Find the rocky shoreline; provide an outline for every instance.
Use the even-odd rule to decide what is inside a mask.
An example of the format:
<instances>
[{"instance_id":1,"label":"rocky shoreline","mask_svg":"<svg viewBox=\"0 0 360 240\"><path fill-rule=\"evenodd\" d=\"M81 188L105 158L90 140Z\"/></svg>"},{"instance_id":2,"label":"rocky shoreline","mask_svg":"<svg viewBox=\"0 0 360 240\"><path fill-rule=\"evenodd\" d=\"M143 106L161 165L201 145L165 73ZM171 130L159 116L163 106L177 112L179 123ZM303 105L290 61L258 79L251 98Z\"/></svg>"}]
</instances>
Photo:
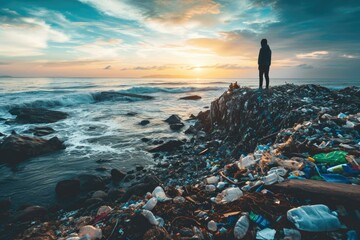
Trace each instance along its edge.
<instances>
[{"instance_id":1,"label":"rocky shoreline","mask_svg":"<svg viewBox=\"0 0 360 240\"><path fill-rule=\"evenodd\" d=\"M60 198L67 198L71 203L64 206L55 206L49 209L37 206L29 206L11 215L7 209L9 204L4 200L0 205L2 220L1 239L189 239L285 239L340 239L359 230L360 174L360 88L351 87L336 91L315 85L282 85L266 91L243 88L231 88L212 103L209 110L198 114L196 124L185 131L192 136L190 140L171 140L153 147L149 144L149 152L153 152L157 163L153 168L144 169L140 166L126 173L113 169L107 179L89 175L80 176L76 179L67 179L57 184L56 191ZM333 219L332 227L312 230L298 225L291 221L291 210L307 205L314 206L319 203L324 204L332 210L336 210L338 218ZM172 116L166 120L172 130L179 131L184 125L178 117ZM343 164L333 173L328 169ZM70 201L80 194L81 198L74 202ZM131 186L122 188L124 181ZM333 154L329 161L325 154ZM329 209L323 210L332 216ZM326 220L320 218L315 220L320 222Z\"/></svg>"}]
</instances>

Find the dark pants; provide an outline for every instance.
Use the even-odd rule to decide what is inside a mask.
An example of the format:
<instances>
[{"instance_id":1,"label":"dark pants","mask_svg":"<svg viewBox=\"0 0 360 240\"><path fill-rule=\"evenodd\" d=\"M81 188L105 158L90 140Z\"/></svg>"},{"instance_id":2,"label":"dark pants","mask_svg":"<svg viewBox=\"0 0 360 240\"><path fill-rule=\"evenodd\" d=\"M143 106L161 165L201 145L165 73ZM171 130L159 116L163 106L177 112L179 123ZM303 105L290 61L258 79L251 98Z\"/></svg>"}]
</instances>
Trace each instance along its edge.
<instances>
[{"instance_id":1,"label":"dark pants","mask_svg":"<svg viewBox=\"0 0 360 240\"><path fill-rule=\"evenodd\" d=\"M265 66L267 65L263 66L264 65L260 66L259 67L259 88L262 88L263 82L263 75L265 75L266 83L266 89L270 88L269 87L269 70L270 66Z\"/></svg>"}]
</instances>

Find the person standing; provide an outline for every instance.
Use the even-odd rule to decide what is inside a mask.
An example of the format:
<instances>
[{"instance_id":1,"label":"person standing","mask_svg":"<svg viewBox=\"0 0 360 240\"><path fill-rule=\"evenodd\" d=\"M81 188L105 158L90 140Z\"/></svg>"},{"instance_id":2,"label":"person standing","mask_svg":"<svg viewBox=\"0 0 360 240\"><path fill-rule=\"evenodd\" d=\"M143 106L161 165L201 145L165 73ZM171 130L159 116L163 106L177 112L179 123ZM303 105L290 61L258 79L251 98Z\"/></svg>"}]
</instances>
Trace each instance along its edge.
<instances>
[{"instance_id":1,"label":"person standing","mask_svg":"<svg viewBox=\"0 0 360 240\"><path fill-rule=\"evenodd\" d=\"M267 39L262 39L261 42L261 47L259 53L258 60L259 80L259 88L262 89L263 81L263 75L265 75L266 83L266 89L270 88L269 87L269 71L271 63L271 50L268 44L267 43Z\"/></svg>"}]
</instances>

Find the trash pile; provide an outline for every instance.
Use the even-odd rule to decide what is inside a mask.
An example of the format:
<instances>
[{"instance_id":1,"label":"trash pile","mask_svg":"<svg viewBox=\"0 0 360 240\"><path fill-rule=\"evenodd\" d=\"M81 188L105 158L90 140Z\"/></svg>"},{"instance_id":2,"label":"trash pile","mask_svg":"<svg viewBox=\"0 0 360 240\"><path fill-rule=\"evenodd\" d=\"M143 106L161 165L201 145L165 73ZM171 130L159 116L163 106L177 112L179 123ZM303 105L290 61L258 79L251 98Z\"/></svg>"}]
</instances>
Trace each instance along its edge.
<instances>
[{"instance_id":1,"label":"trash pile","mask_svg":"<svg viewBox=\"0 0 360 240\"><path fill-rule=\"evenodd\" d=\"M173 154L173 159L163 170L159 170L158 175L161 180L151 191L144 194L133 194L124 200L109 201L73 211L62 211L52 220L45 222L34 221L27 229L18 235L16 239L52 239L75 240L116 239L291 239L359 239L360 227L360 106L351 101L350 94L355 102L359 100L359 89L351 88L335 91L312 85L300 86L286 85L273 88L273 92L260 95L254 90L233 88L233 92L240 91L242 95L249 95L248 103L242 102L240 106L247 106L250 117L246 116L247 124L241 115L231 121L233 115L222 118L222 123L217 119L219 124L235 123L249 125L254 124L250 118L265 111L279 111L279 115L283 114L282 107L288 110L289 116L280 124L283 128L267 129L266 134L275 132L273 142L266 144L258 144L250 151L243 150L239 157L233 158L226 154L235 138L218 139L228 131L235 131L232 127L225 131L222 127L215 124L205 137L201 130L195 135L194 139ZM262 108L256 110L257 104L249 102L260 96L264 96L263 101L267 101L266 94L282 102L269 103L268 109ZM268 119L255 125L261 129L271 126ZM182 179L180 173L183 166L186 170ZM260 139L248 144L249 148ZM242 101L246 98L240 96L237 100ZM192 161L180 161L184 159L192 159ZM288 92L280 96L281 91ZM297 123L286 128L292 122ZM281 119L274 118L275 123ZM276 116L272 112L270 117Z\"/></svg>"}]
</instances>

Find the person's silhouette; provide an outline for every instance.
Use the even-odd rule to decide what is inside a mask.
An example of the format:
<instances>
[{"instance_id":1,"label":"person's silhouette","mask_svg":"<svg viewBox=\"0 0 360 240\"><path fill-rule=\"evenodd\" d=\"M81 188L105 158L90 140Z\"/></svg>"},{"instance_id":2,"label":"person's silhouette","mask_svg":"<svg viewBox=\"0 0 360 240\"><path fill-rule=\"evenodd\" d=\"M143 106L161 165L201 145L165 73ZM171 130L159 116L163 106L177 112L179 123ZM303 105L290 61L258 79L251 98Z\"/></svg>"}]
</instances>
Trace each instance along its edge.
<instances>
[{"instance_id":1,"label":"person's silhouette","mask_svg":"<svg viewBox=\"0 0 360 240\"><path fill-rule=\"evenodd\" d=\"M267 39L262 39L261 42L261 48L259 52L258 62L259 78L259 88L262 89L263 81L263 75L265 75L266 83L266 89L270 88L269 87L269 71L271 63L271 51L269 46L267 43Z\"/></svg>"}]
</instances>

